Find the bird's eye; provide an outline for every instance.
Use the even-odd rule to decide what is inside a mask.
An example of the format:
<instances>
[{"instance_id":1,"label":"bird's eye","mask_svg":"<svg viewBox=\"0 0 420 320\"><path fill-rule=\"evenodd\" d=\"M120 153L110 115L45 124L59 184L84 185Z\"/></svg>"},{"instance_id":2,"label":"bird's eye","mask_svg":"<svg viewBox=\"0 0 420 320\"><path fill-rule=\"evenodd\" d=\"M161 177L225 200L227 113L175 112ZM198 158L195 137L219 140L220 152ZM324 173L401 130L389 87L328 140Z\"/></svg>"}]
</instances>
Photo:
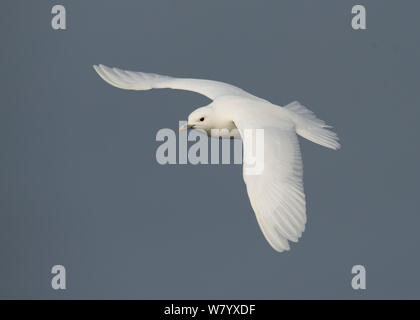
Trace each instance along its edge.
<instances>
[{"instance_id":1,"label":"bird's eye","mask_svg":"<svg viewBox=\"0 0 420 320\"><path fill-rule=\"evenodd\" d=\"M199 119L201 123L202 122L204 121L204 117L202 117Z\"/></svg>"}]
</instances>

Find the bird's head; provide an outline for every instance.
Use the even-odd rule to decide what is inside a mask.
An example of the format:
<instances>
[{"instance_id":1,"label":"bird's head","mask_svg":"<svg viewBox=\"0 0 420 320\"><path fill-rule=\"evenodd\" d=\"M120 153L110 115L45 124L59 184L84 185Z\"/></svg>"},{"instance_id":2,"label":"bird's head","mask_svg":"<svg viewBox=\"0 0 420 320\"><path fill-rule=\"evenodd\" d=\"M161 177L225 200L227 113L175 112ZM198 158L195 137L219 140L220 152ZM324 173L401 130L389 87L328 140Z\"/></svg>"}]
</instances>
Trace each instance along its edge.
<instances>
[{"instance_id":1,"label":"bird's head","mask_svg":"<svg viewBox=\"0 0 420 320\"><path fill-rule=\"evenodd\" d=\"M214 113L212 108L208 106L204 106L204 107L199 108L194 111L188 116L188 120L187 124L181 127L180 127L179 131L182 131L188 129L200 129L206 131L208 134L214 126Z\"/></svg>"}]
</instances>

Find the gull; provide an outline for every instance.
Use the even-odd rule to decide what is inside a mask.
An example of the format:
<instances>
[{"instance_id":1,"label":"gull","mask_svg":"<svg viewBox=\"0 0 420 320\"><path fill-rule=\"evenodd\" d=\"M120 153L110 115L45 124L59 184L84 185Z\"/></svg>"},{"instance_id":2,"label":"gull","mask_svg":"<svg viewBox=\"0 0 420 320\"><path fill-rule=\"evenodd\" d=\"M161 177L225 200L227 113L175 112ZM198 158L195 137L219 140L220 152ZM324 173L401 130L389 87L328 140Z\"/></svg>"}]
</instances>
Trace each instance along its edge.
<instances>
[{"instance_id":1,"label":"gull","mask_svg":"<svg viewBox=\"0 0 420 320\"><path fill-rule=\"evenodd\" d=\"M180 131L190 128L205 130L210 136L215 129L236 129L243 141L244 145L255 143L255 138L249 135L244 134L245 130L263 130L264 136L264 166L262 171L257 174L248 174L243 169L243 175L251 205L263 234L272 248L279 252L290 250L289 241L298 242L305 228L307 219L306 214L306 204L303 183L303 165L297 135L325 147L336 150L340 148L338 137L325 122L316 117L314 113L296 101L282 107L251 94L235 86L218 81L199 79L179 78L149 73L127 71L102 65L93 65L94 68L101 78L111 85L122 89L133 90L145 90L165 88L194 91L207 97L213 101L208 105L197 109L190 114L186 125L180 128Z\"/></svg>"}]
</instances>

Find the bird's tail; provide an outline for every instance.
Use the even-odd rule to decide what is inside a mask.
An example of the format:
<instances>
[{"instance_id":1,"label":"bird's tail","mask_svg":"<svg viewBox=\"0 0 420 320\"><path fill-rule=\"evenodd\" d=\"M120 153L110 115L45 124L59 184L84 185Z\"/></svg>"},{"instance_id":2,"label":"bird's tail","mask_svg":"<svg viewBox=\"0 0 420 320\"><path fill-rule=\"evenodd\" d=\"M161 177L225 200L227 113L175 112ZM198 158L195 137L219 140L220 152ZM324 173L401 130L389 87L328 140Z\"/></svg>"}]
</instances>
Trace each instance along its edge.
<instances>
[{"instance_id":1,"label":"bird's tail","mask_svg":"<svg viewBox=\"0 0 420 320\"><path fill-rule=\"evenodd\" d=\"M304 106L299 103L300 102L295 101L283 107L288 110L289 115L295 124L297 134L313 142L323 146L329 148L336 150L340 148L339 139L336 133L330 130L331 126L326 125L324 121L316 117L314 113Z\"/></svg>"}]
</instances>

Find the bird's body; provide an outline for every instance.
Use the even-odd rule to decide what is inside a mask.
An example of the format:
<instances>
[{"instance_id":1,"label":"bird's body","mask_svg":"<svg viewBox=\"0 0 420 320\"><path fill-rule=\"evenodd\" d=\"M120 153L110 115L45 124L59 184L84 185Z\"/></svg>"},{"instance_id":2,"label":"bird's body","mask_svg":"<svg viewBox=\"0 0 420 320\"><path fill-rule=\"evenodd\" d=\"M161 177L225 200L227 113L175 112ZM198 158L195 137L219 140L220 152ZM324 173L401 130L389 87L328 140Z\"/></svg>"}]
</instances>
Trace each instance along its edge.
<instances>
[{"instance_id":1,"label":"bird's body","mask_svg":"<svg viewBox=\"0 0 420 320\"><path fill-rule=\"evenodd\" d=\"M297 102L293 102L284 107L278 106L234 86L217 81L196 79L182 79L138 72L125 71L100 65L93 67L103 79L112 85L123 89L140 90L148 90L154 88L168 88L194 91L202 94L213 100L209 105L197 109L190 114L186 128L201 129L205 131L210 135L224 138L239 137L243 139L244 147L256 142L249 135L245 134L246 130L264 130L264 165L262 170L255 174L249 174L245 169L243 174L251 204L255 212L257 220L266 239L275 250L281 252L290 248L288 241L297 242L305 228L306 220L306 206L302 180L303 168L297 134L313 142L332 149L340 148L337 135L308 109Z\"/></svg>"}]
</instances>

